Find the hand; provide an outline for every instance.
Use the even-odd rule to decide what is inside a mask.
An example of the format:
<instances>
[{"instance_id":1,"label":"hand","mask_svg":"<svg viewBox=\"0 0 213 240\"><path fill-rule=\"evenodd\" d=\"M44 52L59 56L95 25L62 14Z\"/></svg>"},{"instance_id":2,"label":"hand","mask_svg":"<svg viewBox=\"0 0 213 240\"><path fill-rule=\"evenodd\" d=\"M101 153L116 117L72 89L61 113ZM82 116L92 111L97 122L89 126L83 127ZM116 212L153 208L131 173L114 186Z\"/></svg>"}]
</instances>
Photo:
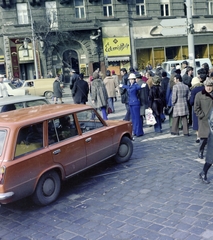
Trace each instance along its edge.
<instances>
[{"instance_id":1,"label":"hand","mask_svg":"<svg viewBox=\"0 0 213 240\"><path fill-rule=\"evenodd\" d=\"M122 88L123 86L123 84L119 84L119 87Z\"/></svg>"}]
</instances>

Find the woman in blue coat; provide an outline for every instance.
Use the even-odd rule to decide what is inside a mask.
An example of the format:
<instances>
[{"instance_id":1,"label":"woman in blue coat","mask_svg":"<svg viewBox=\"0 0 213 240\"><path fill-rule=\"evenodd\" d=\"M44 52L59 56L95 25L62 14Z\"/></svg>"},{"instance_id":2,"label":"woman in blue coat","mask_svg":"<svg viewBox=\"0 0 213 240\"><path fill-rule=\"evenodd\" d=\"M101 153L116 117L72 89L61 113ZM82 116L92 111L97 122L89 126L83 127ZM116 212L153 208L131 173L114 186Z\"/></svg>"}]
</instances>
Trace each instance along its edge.
<instances>
[{"instance_id":1,"label":"woman in blue coat","mask_svg":"<svg viewBox=\"0 0 213 240\"><path fill-rule=\"evenodd\" d=\"M139 137L139 136L143 136L144 134L142 123L140 116L140 101L138 97L138 92L141 88L141 86L136 83L136 77L134 73L131 73L128 78L130 82L130 85L126 85L120 84L119 87L127 89L129 98L129 104L132 121L133 129L133 135Z\"/></svg>"}]
</instances>

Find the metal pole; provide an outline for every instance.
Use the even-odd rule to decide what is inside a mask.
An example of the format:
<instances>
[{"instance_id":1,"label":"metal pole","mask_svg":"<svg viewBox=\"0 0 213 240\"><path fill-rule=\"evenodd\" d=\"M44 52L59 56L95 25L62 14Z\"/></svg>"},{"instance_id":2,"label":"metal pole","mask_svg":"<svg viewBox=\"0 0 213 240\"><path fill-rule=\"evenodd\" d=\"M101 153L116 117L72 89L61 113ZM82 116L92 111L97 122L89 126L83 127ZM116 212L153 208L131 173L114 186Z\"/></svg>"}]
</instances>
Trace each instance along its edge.
<instances>
[{"instance_id":1,"label":"metal pole","mask_svg":"<svg viewBox=\"0 0 213 240\"><path fill-rule=\"evenodd\" d=\"M31 7L29 1L30 0L27 0L28 5L29 9L30 17L31 24L32 36L33 49L34 55L34 63L36 75L36 79L40 78L39 77L38 71L37 58L36 50L35 37L33 22Z\"/></svg>"},{"instance_id":2,"label":"metal pole","mask_svg":"<svg viewBox=\"0 0 213 240\"><path fill-rule=\"evenodd\" d=\"M194 69L194 75L196 72L195 55L194 50L194 34L193 36L194 31L194 27L192 19L192 7L191 0L186 0L187 14L187 26L188 42L188 49L189 61L189 65L193 67Z\"/></svg>"}]
</instances>

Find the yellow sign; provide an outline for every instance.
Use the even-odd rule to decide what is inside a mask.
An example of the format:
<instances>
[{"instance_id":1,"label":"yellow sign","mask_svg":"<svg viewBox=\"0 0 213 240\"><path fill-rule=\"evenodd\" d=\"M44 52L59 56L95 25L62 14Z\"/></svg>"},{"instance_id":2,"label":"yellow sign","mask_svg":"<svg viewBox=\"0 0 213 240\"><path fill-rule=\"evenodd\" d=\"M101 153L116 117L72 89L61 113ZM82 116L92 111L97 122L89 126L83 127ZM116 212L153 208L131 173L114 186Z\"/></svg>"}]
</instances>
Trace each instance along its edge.
<instances>
[{"instance_id":1,"label":"yellow sign","mask_svg":"<svg viewBox=\"0 0 213 240\"><path fill-rule=\"evenodd\" d=\"M103 43L104 55L107 56L122 56L131 55L130 38L128 37L115 37L113 38L103 38Z\"/></svg>"}]
</instances>

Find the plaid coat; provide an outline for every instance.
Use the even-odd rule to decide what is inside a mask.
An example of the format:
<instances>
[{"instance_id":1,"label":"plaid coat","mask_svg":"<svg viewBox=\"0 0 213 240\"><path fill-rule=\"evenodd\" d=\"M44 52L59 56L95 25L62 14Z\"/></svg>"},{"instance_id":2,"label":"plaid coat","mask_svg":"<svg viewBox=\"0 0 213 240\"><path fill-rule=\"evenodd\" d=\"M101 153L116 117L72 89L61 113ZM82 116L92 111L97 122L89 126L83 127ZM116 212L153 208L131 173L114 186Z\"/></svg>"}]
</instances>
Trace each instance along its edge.
<instances>
[{"instance_id":1,"label":"plaid coat","mask_svg":"<svg viewBox=\"0 0 213 240\"><path fill-rule=\"evenodd\" d=\"M188 106L189 90L188 86L182 83L183 82L179 82L173 86L172 95L173 114L173 118L174 117L184 116L189 114Z\"/></svg>"}]
</instances>

